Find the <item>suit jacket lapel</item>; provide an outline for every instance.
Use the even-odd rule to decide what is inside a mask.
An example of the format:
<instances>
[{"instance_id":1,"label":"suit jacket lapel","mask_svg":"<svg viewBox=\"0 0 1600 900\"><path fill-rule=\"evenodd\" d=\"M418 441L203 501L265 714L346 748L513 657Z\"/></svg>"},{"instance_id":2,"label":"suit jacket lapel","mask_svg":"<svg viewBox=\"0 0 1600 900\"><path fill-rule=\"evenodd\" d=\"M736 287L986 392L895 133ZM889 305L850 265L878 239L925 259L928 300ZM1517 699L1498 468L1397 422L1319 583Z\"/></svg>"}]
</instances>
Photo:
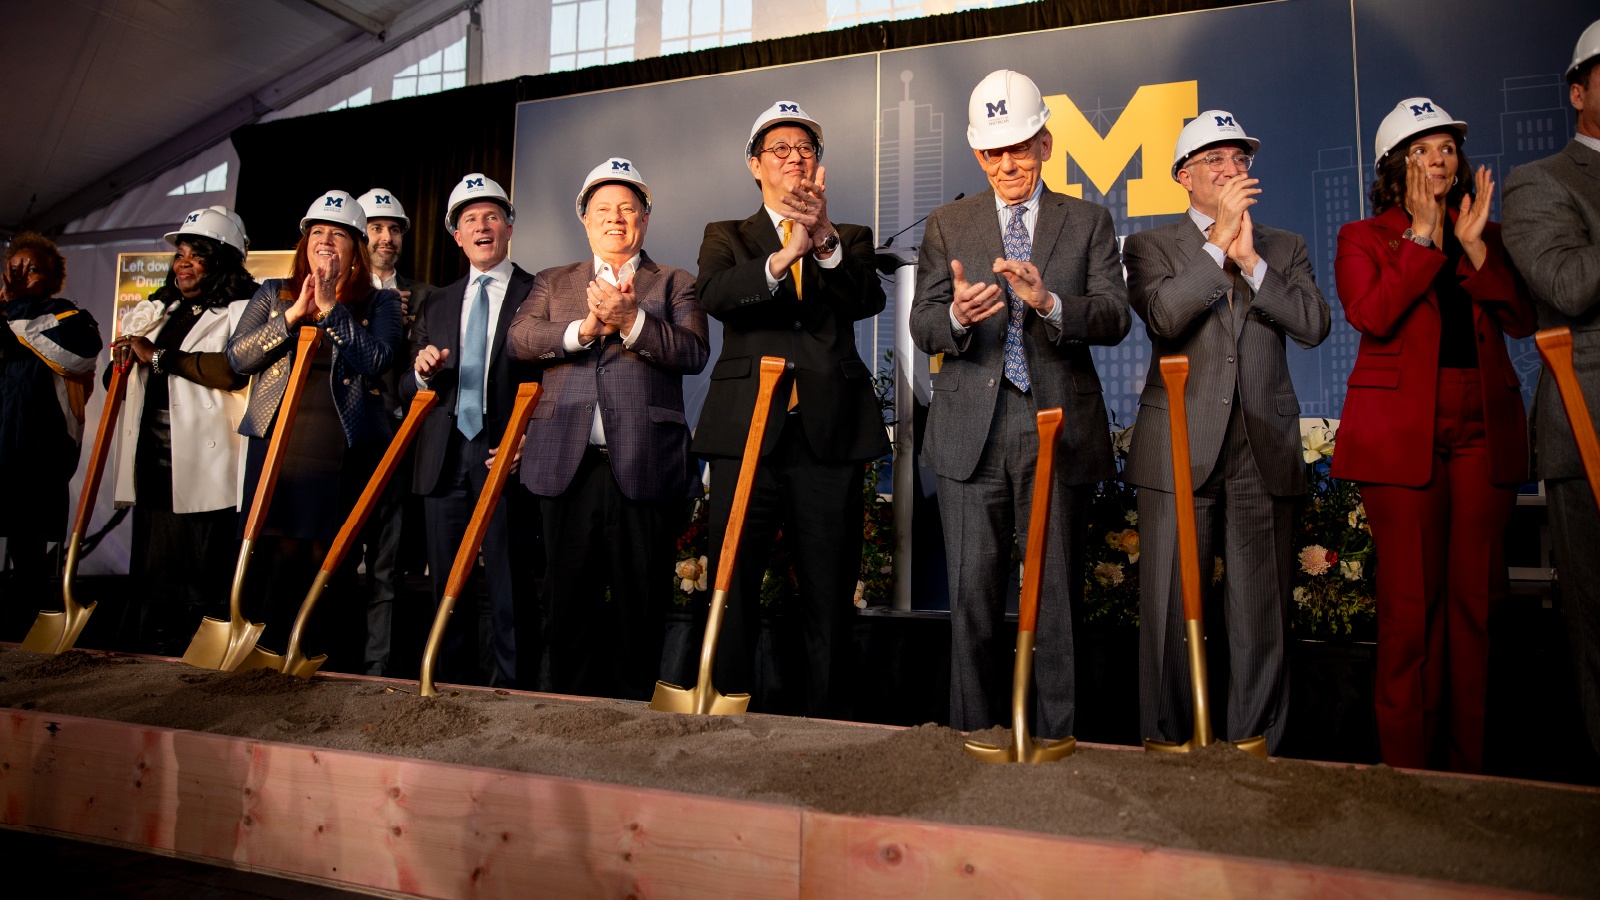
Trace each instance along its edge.
<instances>
[{"instance_id":1,"label":"suit jacket lapel","mask_svg":"<svg viewBox=\"0 0 1600 900\"><path fill-rule=\"evenodd\" d=\"M766 209L762 206L758 208L755 214L740 224L740 231L748 247L753 249L752 256L763 259L782 249L783 243ZM793 286L786 280L779 284L780 293L793 292ZM808 271L802 260L802 276Z\"/></svg>"},{"instance_id":2,"label":"suit jacket lapel","mask_svg":"<svg viewBox=\"0 0 1600 900\"><path fill-rule=\"evenodd\" d=\"M634 291L636 297L641 307L649 296L659 275L659 268L647 254L641 250L641 257L639 266L633 277Z\"/></svg>"},{"instance_id":3,"label":"suit jacket lapel","mask_svg":"<svg viewBox=\"0 0 1600 900\"><path fill-rule=\"evenodd\" d=\"M1060 197L1050 190L1044 190L1041 194L1039 214L1035 226L1030 255L1030 261L1042 272L1046 270L1053 252L1065 223L1065 205Z\"/></svg>"},{"instance_id":4,"label":"suit jacket lapel","mask_svg":"<svg viewBox=\"0 0 1600 900\"><path fill-rule=\"evenodd\" d=\"M492 370L501 360L509 329L519 307L531 291L532 276L514 264L505 296L502 302L495 331L495 339L491 351L489 366Z\"/></svg>"}]
</instances>

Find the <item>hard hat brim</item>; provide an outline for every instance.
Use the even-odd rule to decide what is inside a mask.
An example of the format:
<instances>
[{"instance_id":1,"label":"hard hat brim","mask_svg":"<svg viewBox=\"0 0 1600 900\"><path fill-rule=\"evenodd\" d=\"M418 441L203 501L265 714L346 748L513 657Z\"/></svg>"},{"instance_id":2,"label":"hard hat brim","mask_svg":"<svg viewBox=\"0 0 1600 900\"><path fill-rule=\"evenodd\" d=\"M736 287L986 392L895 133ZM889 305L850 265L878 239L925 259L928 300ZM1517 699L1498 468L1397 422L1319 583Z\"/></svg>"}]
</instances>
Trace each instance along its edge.
<instances>
[{"instance_id":1,"label":"hard hat brim","mask_svg":"<svg viewBox=\"0 0 1600 900\"><path fill-rule=\"evenodd\" d=\"M1247 145L1252 156L1258 153L1261 141L1252 137L1244 136L1242 137L1230 137L1209 142L1201 145L1186 153L1181 159L1175 160L1171 168L1171 178L1177 182L1177 173L1183 169L1197 154L1214 147L1226 145Z\"/></svg>"}]
</instances>

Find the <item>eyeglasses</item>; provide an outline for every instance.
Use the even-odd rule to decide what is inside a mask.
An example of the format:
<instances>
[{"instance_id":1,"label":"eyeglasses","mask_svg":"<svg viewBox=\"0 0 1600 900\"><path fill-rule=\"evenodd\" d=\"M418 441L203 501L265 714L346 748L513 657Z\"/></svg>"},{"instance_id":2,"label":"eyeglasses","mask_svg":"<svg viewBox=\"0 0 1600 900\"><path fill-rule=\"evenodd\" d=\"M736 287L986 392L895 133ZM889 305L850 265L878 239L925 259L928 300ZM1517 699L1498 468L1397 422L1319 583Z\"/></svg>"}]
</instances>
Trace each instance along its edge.
<instances>
[{"instance_id":1,"label":"eyeglasses","mask_svg":"<svg viewBox=\"0 0 1600 900\"><path fill-rule=\"evenodd\" d=\"M983 161L987 164L993 164L1001 161L1004 155L1009 154L1014 161L1028 161L1033 159L1037 135L1022 142L1005 147L980 150Z\"/></svg>"},{"instance_id":2,"label":"eyeglasses","mask_svg":"<svg viewBox=\"0 0 1600 900\"><path fill-rule=\"evenodd\" d=\"M798 152L802 159L810 159L817 155L817 147L809 142L804 142L792 145L785 143L779 143L763 149L762 153L772 153L777 159L787 159L793 151Z\"/></svg>"},{"instance_id":3,"label":"eyeglasses","mask_svg":"<svg viewBox=\"0 0 1600 900\"><path fill-rule=\"evenodd\" d=\"M1242 171L1247 171L1252 167L1254 156L1247 154L1239 154L1229 155L1221 153L1212 153L1203 157L1192 160L1189 165L1203 164L1213 171L1222 171L1230 162Z\"/></svg>"}]
</instances>

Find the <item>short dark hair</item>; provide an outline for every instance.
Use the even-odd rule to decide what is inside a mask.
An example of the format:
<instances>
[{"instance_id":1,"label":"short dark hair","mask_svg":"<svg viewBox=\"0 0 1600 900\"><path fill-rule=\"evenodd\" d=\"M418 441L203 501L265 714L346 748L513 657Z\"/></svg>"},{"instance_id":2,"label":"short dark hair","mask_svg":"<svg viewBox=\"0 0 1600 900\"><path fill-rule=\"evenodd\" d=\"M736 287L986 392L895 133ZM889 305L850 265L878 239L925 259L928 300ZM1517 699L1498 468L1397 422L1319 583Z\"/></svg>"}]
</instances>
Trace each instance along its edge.
<instances>
[{"instance_id":1,"label":"short dark hair","mask_svg":"<svg viewBox=\"0 0 1600 900\"><path fill-rule=\"evenodd\" d=\"M603 181L595 184L585 191L582 200L583 215L587 213L587 209L593 194L602 187L611 184L626 186L635 196L643 212L648 215L650 204L637 184L618 179L620 180Z\"/></svg>"},{"instance_id":2,"label":"short dark hair","mask_svg":"<svg viewBox=\"0 0 1600 900\"><path fill-rule=\"evenodd\" d=\"M1585 61L1569 72L1566 80L1568 85L1579 84L1587 85L1590 75L1600 63L1600 54Z\"/></svg>"},{"instance_id":3,"label":"short dark hair","mask_svg":"<svg viewBox=\"0 0 1600 900\"><path fill-rule=\"evenodd\" d=\"M234 300L249 299L260 286L245 268L242 254L232 246L205 236L184 233L177 240L175 250L187 245L192 253L204 263L205 273L200 282L198 300L208 306L223 306ZM151 297L165 304L182 297L175 284L175 268L170 267L165 284Z\"/></svg>"},{"instance_id":4,"label":"short dark hair","mask_svg":"<svg viewBox=\"0 0 1600 900\"><path fill-rule=\"evenodd\" d=\"M15 254L24 250L34 250L47 265L51 271L43 283L42 297L54 297L63 289L66 277L66 261L53 241L39 233L30 231L17 234L10 241L3 256L8 269L9 263Z\"/></svg>"},{"instance_id":5,"label":"short dark hair","mask_svg":"<svg viewBox=\"0 0 1600 900\"><path fill-rule=\"evenodd\" d=\"M1404 207L1406 188L1406 171L1409 145L1419 138L1432 134L1443 133L1451 136L1455 146L1458 163L1455 181L1446 197L1447 207L1457 208L1463 196L1475 193L1475 180L1470 162L1462 146L1463 138L1455 128L1440 128L1410 136L1390 150L1383 158L1378 167L1377 176L1372 185L1369 197L1374 217L1393 207Z\"/></svg>"}]
</instances>

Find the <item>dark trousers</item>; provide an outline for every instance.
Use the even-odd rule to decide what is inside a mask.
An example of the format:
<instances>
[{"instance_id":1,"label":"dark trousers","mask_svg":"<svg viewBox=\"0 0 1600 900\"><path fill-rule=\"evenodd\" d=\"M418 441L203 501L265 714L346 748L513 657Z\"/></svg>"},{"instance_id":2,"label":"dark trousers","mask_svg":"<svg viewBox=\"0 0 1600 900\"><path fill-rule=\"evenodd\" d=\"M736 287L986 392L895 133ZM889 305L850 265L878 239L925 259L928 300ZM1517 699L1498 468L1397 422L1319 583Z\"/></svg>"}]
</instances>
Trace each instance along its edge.
<instances>
[{"instance_id":1,"label":"dark trousers","mask_svg":"<svg viewBox=\"0 0 1600 900\"><path fill-rule=\"evenodd\" d=\"M544 535L549 535L542 595L551 690L562 693L649 700L660 670L665 611L671 603L676 544L684 516L686 500L632 501L620 491L606 455L591 447L564 494L539 500Z\"/></svg>"},{"instance_id":2,"label":"dark trousers","mask_svg":"<svg viewBox=\"0 0 1600 900\"><path fill-rule=\"evenodd\" d=\"M1508 583L1503 541L1515 500L1514 488L1497 488L1490 483L1481 383L1476 369L1440 369L1431 476L1428 485L1418 488L1363 483L1360 488L1380 563L1377 570L1377 615L1378 635L1375 703L1380 747L1386 765L1420 769L1439 756L1451 770L1477 772L1482 766L1489 643L1487 628L1490 606L1507 595ZM1442 755L1434 749L1439 736L1446 740ZM1581 552L1593 556L1592 543Z\"/></svg>"},{"instance_id":3,"label":"dark trousers","mask_svg":"<svg viewBox=\"0 0 1600 900\"><path fill-rule=\"evenodd\" d=\"M1292 598L1294 499L1272 496L1262 479L1247 438L1236 397L1219 458L1208 480L1195 488L1195 515L1202 587L1211 584L1213 556L1222 558L1226 582L1219 616L1205 615L1206 622L1222 622L1224 635L1207 636L1209 645L1226 638L1227 668L1208 667L1208 689L1216 732L1227 741L1265 735L1270 752L1276 752L1285 731L1289 697L1289 673L1286 654L1289 603ZM1143 737L1181 743L1193 735L1193 705L1177 539L1176 498L1172 493L1141 487L1138 492L1139 533L1141 537L1140 722Z\"/></svg>"},{"instance_id":4,"label":"dark trousers","mask_svg":"<svg viewBox=\"0 0 1600 900\"><path fill-rule=\"evenodd\" d=\"M811 717L845 716L843 692L848 663L848 631L854 610L853 598L861 564L864 462L826 462L816 458L803 433L797 416L789 415L774 448L760 459L748 506L716 662L715 683L721 693L750 692L755 685L754 662L761 621L761 587L768 557L781 531L791 550L797 589L795 614L805 649L805 712ZM729 523L740 464L739 459L713 459L711 463L710 585L715 583L724 534Z\"/></svg>"},{"instance_id":5,"label":"dark trousers","mask_svg":"<svg viewBox=\"0 0 1600 900\"><path fill-rule=\"evenodd\" d=\"M480 552L489 604L492 658L483 668L492 687L517 687L518 596L520 587L526 580L519 571L530 562L513 554L525 532L522 521L530 504L515 476L509 479L491 517ZM486 429L470 441L453 429L435 490L424 498L430 575L437 605L442 602L449 576L473 512L488 475L489 450L498 445L498 437ZM463 587L445 635L435 676L443 682L481 683L477 649L476 576ZM524 615L521 625L526 630L532 617Z\"/></svg>"},{"instance_id":6,"label":"dark trousers","mask_svg":"<svg viewBox=\"0 0 1600 900\"><path fill-rule=\"evenodd\" d=\"M952 625L950 727L969 731L1009 722L1012 647L995 647L995 632L1004 620L1011 574L1017 570L1012 557L1013 542L1026 554L1039 441L1033 399L1007 383L1001 388L987 441L974 473L963 482L941 476L938 481L939 506L945 538ZM1050 740L1071 735L1076 711L1072 607L1082 595L1081 553L1086 525L1088 488L1068 485L1063 475L1071 460L1057 462L1035 641L1033 708L1035 733Z\"/></svg>"},{"instance_id":7,"label":"dark trousers","mask_svg":"<svg viewBox=\"0 0 1600 900\"><path fill-rule=\"evenodd\" d=\"M1596 753L1600 753L1600 510L1585 478L1550 480L1546 482L1553 550L1560 579L1560 598L1569 635L1581 714Z\"/></svg>"},{"instance_id":8,"label":"dark trousers","mask_svg":"<svg viewBox=\"0 0 1600 900\"><path fill-rule=\"evenodd\" d=\"M183 514L134 506L129 570L133 591L119 627L119 644L136 650L166 656L182 655L204 616L226 619L232 577L238 554L237 511L231 507L213 511Z\"/></svg>"},{"instance_id":9,"label":"dark trousers","mask_svg":"<svg viewBox=\"0 0 1600 900\"><path fill-rule=\"evenodd\" d=\"M384 492L378 500L365 526L363 559L366 567L366 617L367 627L363 671L368 675L381 676L390 674L396 601L403 576L399 563L409 493L402 477L392 477ZM402 463L399 471L410 471Z\"/></svg>"}]
</instances>

